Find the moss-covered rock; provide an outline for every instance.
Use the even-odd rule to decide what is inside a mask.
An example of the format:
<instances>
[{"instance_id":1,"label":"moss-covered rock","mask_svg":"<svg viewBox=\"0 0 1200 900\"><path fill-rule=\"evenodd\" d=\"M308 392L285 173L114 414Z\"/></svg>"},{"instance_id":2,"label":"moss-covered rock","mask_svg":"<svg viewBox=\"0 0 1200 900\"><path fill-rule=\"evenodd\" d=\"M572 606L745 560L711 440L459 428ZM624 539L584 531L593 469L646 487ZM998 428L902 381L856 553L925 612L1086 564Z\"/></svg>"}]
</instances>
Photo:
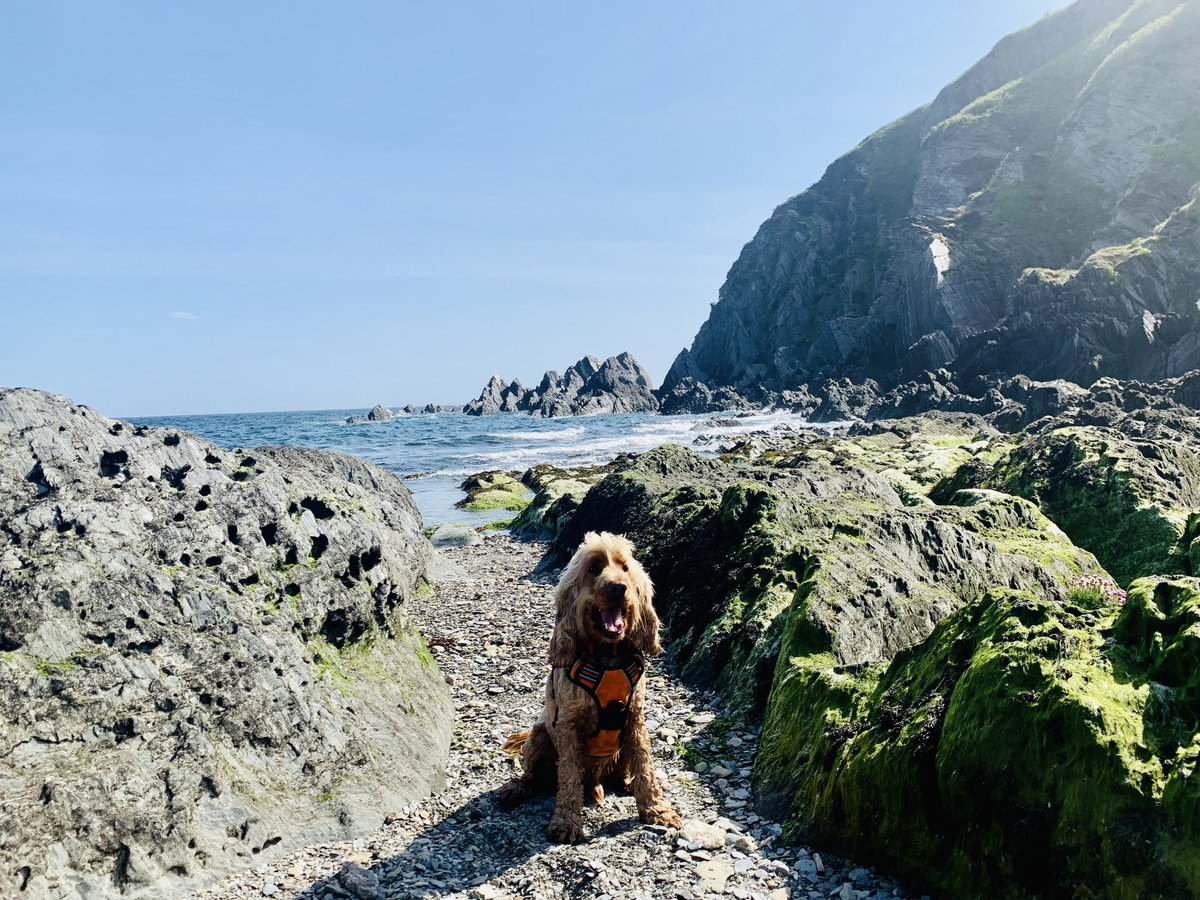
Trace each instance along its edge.
<instances>
[{"instance_id":1,"label":"moss-covered rock","mask_svg":"<svg viewBox=\"0 0 1200 900\"><path fill-rule=\"evenodd\" d=\"M889 665L849 671L811 652L803 635L788 633L769 705L755 775L755 787L767 809L790 816L791 835L813 837L876 860L949 896L1191 897L1200 891L1199 789L1190 776L1199 752L1196 654L1200 644L1200 581L1138 581L1126 606L1100 608L1009 589L993 590L944 621L925 642L897 655Z\"/></svg>"},{"instance_id":2,"label":"moss-covered rock","mask_svg":"<svg viewBox=\"0 0 1200 900\"><path fill-rule=\"evenodd\" d=\"M963 467L932 490L933 499L943 502L963 486L986 486L1031 499L1081 547L1091 551L1121 585L1141 576L1194 572L1187 548L1197 529L1189 526L1189 517L1200 508L1200 453L1173 428L1151 422L1141 434L1128 434L1116 428L1087 425L1054 428L1031 435L991 466L977 464Z\"/></svg>"},{"instance_id":3,"label":"moss-covered rock","mask_svg":"<svg viewBox=\"0 0 1200 900\"><path fill-rule=\"evenodd\" d=\"M553 562L565 558L588 530L609 530L630 534L659 589L657 602L669 627L673 650L687 677L722 688L736 704L760 713L772 681L784 627L802 630L814 653L826 654L839 665L852 666L888 661L895 653L923 640L940 620L992 585L1025 584L1054 595L1075 575L1098 568L1091 556L1078 550L1028 502L1007 496L976 506L909 507L888 477L821 456L783 468L743 466L702 458L681 447L669 446L654 450L606 478L592 490L548 554Z\"/></svg>"},{"instance_id":4,"label":"moss-covered rock","mask_svg":"<svg viewBox=\"0 0 1200 900\"><path fill-rule=\"evenodd\" d=\"M887 452L889 439L878 433L805 440L793 451L722 462L668 445L619 466L593 489L548 552L547 564L563 559L587 529L629 533L656 583L671 650L687 678L717 686L731 702L764 719L754 779L757 803L789 822L788 833L870 860L945 896L1193 896L1200 888L1199 796L1190 775L1200 755L1200 580L1137 580L1122 607L1119 591L1081 590L1107 573L1028 500L994 490L939 483L941 505L910 505L903 483L879 467L880 456L845 448L864 437ZM966 452L991 474L978 445Z\"/></svg>"},{"instance_id":5,"label":"moss-covered rock","mask_svg":"<svg viewBox=\"0 0 1200 900\"><path fill-rule=\"evenodd\" d=\"M1152 417L1111 426L1052 427L1016 439L968 428L941 434L946 422L891 431L879 426L786 442L773 440L725 459L708 459L671 445L622 462L590 491L548 551L547 566L566 558L587 529L628 533L656 583L670 650L687 678L717 687L731 703L764 720L754 788L759 807L788 821L788 837L818 842L879 864L943 896L1189 897L1200 891L1200 793L1191 777L1200 753L1200 580L1185 577L1128 580L1155 567L1190 571L1185 546L1200 529L1192 477L1194 457L1186 442L1164 441ZM1129 587L1127 602L1089 551L1071 542L1070 532L1103 554Z\"/></svg>"},{"instance_id":6,"label":"moss-covered rock","mask_svg":"<svg viewBox=\"0 0 1200 900\"><path fill-rule=\"evenodd\" d=\"M523 483L508 473L497 471L488 471L470 476L459 486L468 495L455 505L460 508L479 511L502 509L514 511L520 511L530 503L530 493Z\"/></svg>"},{"instance_id":7,"label":"moss-covered rock","mask_svg":"<svg viewBox=\"0 0 1200 900\"><path fill-rule=\"evenodd\" d=\"M510 530L513 535L524 540L548 540L557 536L577 510L588 490L613 469L621 466L626 461L619 459L611 464L563 469L546 463L526 470L521 479L522 483L535 492L533 499L514 519Z\"/></svg>"}]
</instances>

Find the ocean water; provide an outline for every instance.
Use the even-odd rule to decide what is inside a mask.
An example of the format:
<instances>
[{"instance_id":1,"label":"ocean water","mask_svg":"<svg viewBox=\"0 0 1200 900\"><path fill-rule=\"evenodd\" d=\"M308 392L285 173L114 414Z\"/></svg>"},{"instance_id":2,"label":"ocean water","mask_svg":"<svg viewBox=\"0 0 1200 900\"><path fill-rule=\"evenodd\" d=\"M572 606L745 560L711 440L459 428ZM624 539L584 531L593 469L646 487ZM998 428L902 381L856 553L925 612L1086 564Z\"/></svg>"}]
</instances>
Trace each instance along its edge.
<instances>
[{"instance_id":1,"label":"ocean water","mask_svg":"<svg viewBox=\"0 0 1200 900\"><path fill-rule=\"evenodd\" d=\"M334 450L364 458L405 478L427 525L448 522L481 525L505 516L504 511L470 512L453 506L465 496L459 486L466 475L490 469L522 471L541 462L567 466L607 462L623 452L644 452L666 443L679 443L708 453L742 433L802 426L802 418L786 413L668 416L631 414L541 419L518 412L479 418L456 413L400 415L386 422L348 425L345 418L366 410L336 410L137 418L134 423L181 428L228 448L251 448L269 445L294 445Z\"/></svg>"}]
</instances>

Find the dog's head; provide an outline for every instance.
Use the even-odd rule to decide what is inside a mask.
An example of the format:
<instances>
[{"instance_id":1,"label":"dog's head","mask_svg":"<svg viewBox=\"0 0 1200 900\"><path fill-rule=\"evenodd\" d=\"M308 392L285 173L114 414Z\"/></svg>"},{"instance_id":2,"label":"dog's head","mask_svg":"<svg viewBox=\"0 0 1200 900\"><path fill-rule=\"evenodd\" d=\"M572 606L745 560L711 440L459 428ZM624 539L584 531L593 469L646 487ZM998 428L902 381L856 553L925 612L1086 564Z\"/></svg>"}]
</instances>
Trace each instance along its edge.
<instances>
[{"instance_id":1,"label":"dog's head","mask_svg":"<svg viewBox=\"0 0 1200 900\"><path fill-rule=\"evenodd\" d=\"M627 641L647 656L657 655L662 649L658 641L659 621L653 607L653 585L648 575L634 556L634 548L626 538L608 533L589 532L564 570L556 590L557 620L550 653L552 666L570 666L578 657L581 646L589 643Z\"/></svg>"}]
</instances>

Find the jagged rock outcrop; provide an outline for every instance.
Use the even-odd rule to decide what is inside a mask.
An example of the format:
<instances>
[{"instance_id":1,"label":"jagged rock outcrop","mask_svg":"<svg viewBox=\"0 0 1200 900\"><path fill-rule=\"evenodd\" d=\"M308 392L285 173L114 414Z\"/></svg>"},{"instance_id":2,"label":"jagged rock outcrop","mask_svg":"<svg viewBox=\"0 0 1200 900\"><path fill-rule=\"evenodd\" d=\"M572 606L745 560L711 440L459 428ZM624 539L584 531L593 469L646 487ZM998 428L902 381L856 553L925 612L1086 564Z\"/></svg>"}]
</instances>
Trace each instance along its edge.
<instances>
[{"instance_id":1,"label":"jagged rock outcrop","mask_svg":"<svg viewBox=\"0 0 1200 900\"><path fill-rule=\"evenodd\" d=\"M463 411L469 415L490 415L500 412L522 411L537 416L549 417L613 413L656 412L659 405L649 373L627 352L601 362L592 356L584 357L559 376L557 372L547 371L536 387L526 389L518 379L506 385L499 375L494 375L476 400L466 404Z\"/></svg>"},{"instance_id":2,"label":"jagged rock outcrop","mask_svg":"<svg viewBox=\"0 0 1200 900\"><path fill-rule=\"evenodd\" d=\"M779 207L742 251L691 348L681 353L663 381L664 398L686 383L733 389L748 397L844 378L857 385L873 379L885 392L926 372L945 368L965 391L979 378L1067 379L1085 387L1106 376L1155 382L1200 367L1200 69L1193 61L1200 38L1200 5L1182 0L1082 0L1009 37L928 105L883 129L832 165L817 184Z\"/></svg>"},{"instance_id":3,"label":"jagged rock outcrop","mask_svg":"<svg viewBox=\"0 0 1200 900\"><path fill-rule=\"evenodd\" d=\"M169 896L285 849L356 835L378 826L386 813L426 794L441 781L451 725L448 691L421 639L406 623L406 600L428 586L424 579L429 553L411 495L398 478L368 463L340 454L295 448L227 451L184 431L128 425L49 393L0 389L0 822L0 894L7 896Z\"/></svg>"}]
</instances>

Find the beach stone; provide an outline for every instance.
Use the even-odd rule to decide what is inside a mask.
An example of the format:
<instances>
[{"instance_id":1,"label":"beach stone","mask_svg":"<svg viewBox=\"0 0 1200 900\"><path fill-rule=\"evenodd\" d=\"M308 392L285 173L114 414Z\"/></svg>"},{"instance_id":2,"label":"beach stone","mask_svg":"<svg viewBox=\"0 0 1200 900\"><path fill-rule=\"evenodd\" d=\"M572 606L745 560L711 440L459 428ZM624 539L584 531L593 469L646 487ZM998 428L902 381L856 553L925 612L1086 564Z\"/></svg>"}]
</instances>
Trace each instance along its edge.
<instances>
[{"instance_id":1,"label":"beach stone","mask_svg":"<svg viewBox=\"0 0 1200 900\"><path fill-rule=\"evenodd\" d=\"M427 538L435 549L443 549L466 546L478 545L482 539L479 533L469 526L452 524L442 524L435 527Z\"/></svg>"},{"instance_id":2,"label":"beach stone","mask_svg":"<svg viewBox=\"0 0 1200 900\"><path fill-rule=\"evenodd\" d=\"M372 871L355 862L347 862L337 875L338 881L346 891L359 900L377 900L380 892L380 882L378 876Z\"/></svg>"},{"instance_id":3,"label":"beach stone","mask_svg":"<svg viewBox=\"0 0 1200 900\"><path fill-rule=\"evenodd\" d=\"M726 860L715 859L700 863L695 870L698 879L695 890L699 894L710 893L721 894L725 892L728 880L734 873L734 866Z\"/></svg>"},{"instance_id":4,"label":"beach stone","mask_svg":"<svg viewBox=\"0 0 1200 900\"><path fill-rule=\"evenodd\" d=\"M803 858L797 860L793 868L801 877L814 882L818 879L817 864L810 858Z\"/></svg>"},{"instance_id":5,"label":"beach stone","mask_svg":"<svg viewBox=\"0 0 1200 900\"><path fill-rule=\"evenodd\" d=\"M689 819L684 821L679 833L679 840L687 844L692 849L707 849L712 850L724 848L726 835L725 831L717 826L708 824L696 819Z\"/></svg>"}]
</instances>

